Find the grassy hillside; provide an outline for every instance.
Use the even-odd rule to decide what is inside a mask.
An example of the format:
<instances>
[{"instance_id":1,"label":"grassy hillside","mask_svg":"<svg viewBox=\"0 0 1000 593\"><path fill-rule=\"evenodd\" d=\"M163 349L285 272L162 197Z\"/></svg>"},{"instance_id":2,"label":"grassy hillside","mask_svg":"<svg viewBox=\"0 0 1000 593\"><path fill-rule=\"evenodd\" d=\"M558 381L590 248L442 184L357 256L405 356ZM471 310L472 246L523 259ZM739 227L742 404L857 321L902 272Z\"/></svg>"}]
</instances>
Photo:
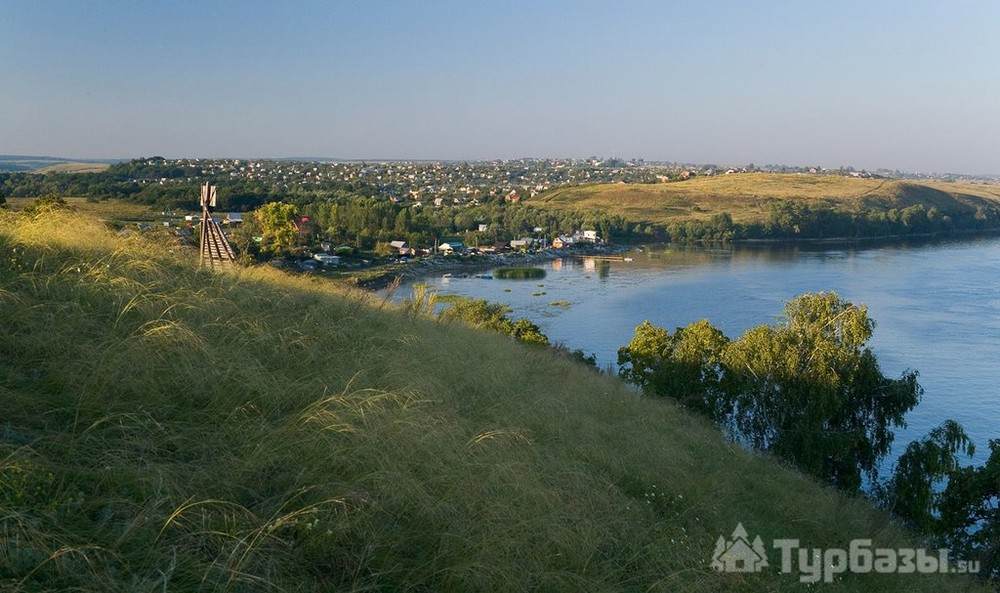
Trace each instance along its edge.
<instances>
[{"instance_id":1,"label":"grassy hillside","mask_svg":"<svg viewBox=\"0 0 1000 593\"><path fill-rule=\"evenodd\" d=\"M756 173L693 178L685 181L657 184L604 184L561 188L538 195L527 203L554 208L581 210L591 209L621 215L631 220L664 224L681 221L709 219L713 214L728 212L737 223L757 222L764 218L771 203L781 200L801 201L813 205L823 205L847 211L855 211L863 208L900 209L917 204L936 207L945 214L974 212L979 205L1000 206L1000 185L968 184L941 182L915 182L822 175L771 174Z\"/></svg>"},{"instance_id":2,"label":"grassy hillside","mask_svg":"<svg viewBox=\"0 0 1000 593\"><path fill-rule=\"evenodd\" d=\"M807 546L844 546L853 537L873 538L880 545L904 545L909 539L863 501L847 498L773 462L724 442L712 427L667 402L640 398L619 383L544 349L515 343L506 337L436 323L318 281L264 269L213 273L197 269L189 254L166 241L111 233L92 218L51 213L32 218L0 212L0 589L99 591L638 591L800 591L798 579L770 570L759 575L718 575L707 568L715 540L742 522L753 536L800 538ZM855 575L821 587L825 591L936 591L965 589L968 581L943 576Z\"/></svg>"},{"instance_id":3,"label":"grassy hillside","mask_svg":"<svg viewBox=\"0 0 1000 593\"><path fill-rule=\"evenodd\" d=\"M65 162L45 166L35 170L34 172L43 174L54 173L87 173L102 172L106 170L110 167L110 163Z\"/></svg>"}]
</instances>

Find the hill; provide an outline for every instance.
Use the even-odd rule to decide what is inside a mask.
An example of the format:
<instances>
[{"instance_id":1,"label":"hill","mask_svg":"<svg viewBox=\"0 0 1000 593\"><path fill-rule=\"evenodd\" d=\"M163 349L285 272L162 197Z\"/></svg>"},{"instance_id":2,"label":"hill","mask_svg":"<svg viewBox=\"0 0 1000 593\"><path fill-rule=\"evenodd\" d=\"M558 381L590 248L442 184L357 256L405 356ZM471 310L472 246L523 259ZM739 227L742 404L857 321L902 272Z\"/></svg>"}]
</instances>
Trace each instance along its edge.
<instances>
[{"instance_id":1,"label":"hill","mask_svg":"<svg viewBox=\"0 0 1000 593\"><path fill-rule=\"evenodd\" d=\"M113 160L83 160L49 156L5 155L0 155L0 172L96 172L105 170L110 164L119 161Z\"/></svg>"},{"instance_id":2,"label":"hill","mask_svg":"<svg viewBox=\"0 0 1000 593\"><path fill-rule=\"evenodd\" d=\"M323 282L263 268L214 273L196 268L190 253L162 237L114 233L87 216L48 212L33 216L0 211L0 398L3 403L0 451L0 588L17 590L452 591L792 591L804 588L793 575L778 575L779 557L762 574L718 574L707 568L716 540L742 523L753 537L797 538L810 547L846 546L851 538L871 538L880 546L910 545L910 538L864 501L846 497L774 462L727 443L711 425L667 402L639 397L621 383L547 350L457 325L441 324ZM867 575L843 575L823 591L940 591L968 589L968 581L943 575Z\"/></svg>"},{"instance_id":3,"label":"hill","mask_svg":"<svg viewBox=\"0 0 1000 593\"><path fill-rule=\"evenodd\" d=\"M42 174L57 173L93 173L105 171L111 166L107 163L66 162L49 165L37 169L33 172Z\"/></svg>"},{"instance_id":4,"label":"hill","mask_svg":"<svg viewBox=\"0 0 1000 593\"><path fill-rule=\"evenodd\" d=\"M852 178L843 176L754 173L698 177L683 181L655 184L602 184L567 187L544 192L526 203L555 209L593 210L620 215L634 221L662 224L710 219L715 214L728 213L736 223L762 222L766 217L770 206L776 202L787 201L851 212L867 209L886 210L922 204L927 208L935 207L944 214L959 215L975 213L978 207L1000 208L1000 185L940 182L913 182L897 180Z\"/></svg>"}]
</instances>

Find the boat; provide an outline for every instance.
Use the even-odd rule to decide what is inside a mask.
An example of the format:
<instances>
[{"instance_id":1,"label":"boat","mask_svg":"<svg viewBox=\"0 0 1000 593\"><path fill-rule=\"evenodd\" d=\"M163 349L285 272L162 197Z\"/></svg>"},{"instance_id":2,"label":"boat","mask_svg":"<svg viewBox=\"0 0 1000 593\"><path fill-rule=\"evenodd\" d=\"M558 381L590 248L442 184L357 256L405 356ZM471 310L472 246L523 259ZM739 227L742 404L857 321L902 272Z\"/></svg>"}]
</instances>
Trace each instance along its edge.
<instances>
[{"instance_id":1,"label":"boat","mask_svg":"<svg viewBox=\"0 0 1000 593\"><path fill-rule=\"evenodd\" d=\"M634 260L633 258L629 257L624 257L623 260L625 262L633 262Z\"/></svg>"}]
</instances>

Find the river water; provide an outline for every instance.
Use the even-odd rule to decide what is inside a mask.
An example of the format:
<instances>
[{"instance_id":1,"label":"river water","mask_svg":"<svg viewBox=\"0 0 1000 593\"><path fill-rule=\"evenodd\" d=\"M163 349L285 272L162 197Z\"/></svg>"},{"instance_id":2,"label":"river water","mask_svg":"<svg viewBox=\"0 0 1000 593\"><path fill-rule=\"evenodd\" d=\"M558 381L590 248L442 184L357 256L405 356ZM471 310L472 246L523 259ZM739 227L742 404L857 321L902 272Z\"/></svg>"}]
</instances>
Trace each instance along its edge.
<instances>
[{"instance_id":1,"label":"river water","mask_svg":"<svg viewBox=\"0 0 1000 593\"><path fill-rule=\"evenodd\" d=\"M785 301L804 292L833 290L854 303L867 305L877 324L872 345L886 374L895 377L907 368L918 369L925 392L921 403L907 416L908 427L897 431L896 450L948 418L961 422L977 444L976 462L985 461L989 438L1000 438L1000 238L990 237L888 244L843 245L749 246L722 248L647 246L624 254L633 261L606 261L589 258L566 258L539 265L547 273L543 279L511 280L440 276L418 279L437 291L503 302L513 307L515 317L527 317L538 323L551 340L597 355L600 367L615 363L617 349L628 342L636 325L645 320L672 329L706 317L733 339L753 325L777 321ZM404 285L395 298L407 297L410 288Z\"/></svg>"}]
</instances>

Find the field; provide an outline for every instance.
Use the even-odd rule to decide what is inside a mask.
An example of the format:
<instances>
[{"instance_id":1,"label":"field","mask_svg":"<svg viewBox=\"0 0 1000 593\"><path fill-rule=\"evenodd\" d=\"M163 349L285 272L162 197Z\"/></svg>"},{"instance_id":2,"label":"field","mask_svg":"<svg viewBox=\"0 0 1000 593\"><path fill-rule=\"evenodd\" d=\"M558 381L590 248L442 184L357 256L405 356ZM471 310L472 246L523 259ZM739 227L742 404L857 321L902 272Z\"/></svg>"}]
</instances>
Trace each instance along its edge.
<instances>
[{"instance_id":1,"label":"field","mask_svg":"<svg viewBox=\"0 0 1000 593\"><path fill-rule=\"evenodd\" d=\"M74 161L66 158L47 156L6 155L0 153L0 172L12 171L29 172L98 172L107 169L112 161Z\"/></svg>"},{"instance_id":2,"label":"field","mask_svg":"<svg viewBox=\"0 0 1000 593\"><path fill-rule=\"evenodd\" d=\"M53 212L32 216L0 210L0 506L0 590L102 591L407 591L468 592L543 591L799 591L797 576L778 574L779 557L761 574L718 574L707 568L717 539L740 524L766 540L793 537L812 547L846 547L852 538L872 538L878 546L912 545L912 538L862 499L845 497L774 461L726 442L713 426L665 401L639 397L621 383L544 348L516 343L504 336L446 324L320 280L293 276L265 267L213 273L196 267L194 255L154 233L118 235L88 214ZM841 576L822 591L981 591L960 577L868 574Z\"/></svg>"},{"instance_id":3,"label":"field","mask_svg":"<svg viewBox=\"0 0 1000 593\"><path fill-rule=\"evenodd\" d=\"M865 179L826 175L767 174L757 173L698 177L684 181L656 184L604 184L561 188L540 194L526 203L549 208L579 210L594 210L621 215L631 220L664 224L679 221L708 219L714 214L728 212L736 222L753 222L763 219L771 203L780 200L800 201L850 211L866 208L903 208L920 203L928 207L935 206L944 213L975 211L980 204L1000 205L1000 185L939 182L913 182L878 179Z\"/></svg>"},{"instance_id":4,"label":"field","mask_svg":"<svg viewBox=\"0 0 1000 593\"><path fill-rule=\"evenodd\" d=\"M48 174L49 173L88 173L103 172L109 168L111 164L105 163L93 163L67 162L65 163L59 163L45 166L35 170L34 173Z\"/></svg>"}]
</instances>

